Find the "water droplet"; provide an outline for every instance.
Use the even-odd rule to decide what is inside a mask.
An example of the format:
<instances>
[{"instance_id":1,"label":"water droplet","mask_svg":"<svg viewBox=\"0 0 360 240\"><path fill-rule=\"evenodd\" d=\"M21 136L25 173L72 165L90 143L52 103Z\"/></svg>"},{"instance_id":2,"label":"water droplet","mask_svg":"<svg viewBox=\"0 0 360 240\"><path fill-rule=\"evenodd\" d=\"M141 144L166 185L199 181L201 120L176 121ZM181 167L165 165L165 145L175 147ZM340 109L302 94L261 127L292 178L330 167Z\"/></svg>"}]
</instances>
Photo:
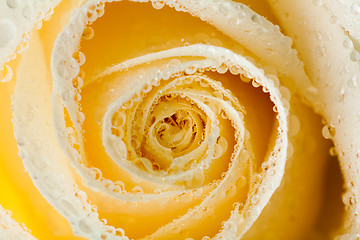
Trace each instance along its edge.
<instances>
[{"instance_id":1,"label":"water droplet","mask_svg":"<svg viewBox=\"0 0 360 240\"><path fill-rule=\"evenodd\" d=\"M19 137L18 136L16 143L17 141L17 145L20 146L24 146L25 144L25 140L23 138Z\"/></svg>"},{"instance_id":2,"label":"water droplet","mask_svg":"<svg viewBox=\"0 0 360 240\"><path fill-rule=\"evenodd\" d=\"M259 15L255 14L253 16L252 14L251 20L255 23L259 23L261 18L260 17Z\"/></svg>"},{"instance_id":3,"label":"water droplet","mask_svg":"<svg viewBox=\"0 0 360 240\"><path fill-rule=\"evenodd\" d=\"M259 174L255 174L254 173L253 178L252 180L254 184L257 184L261 182L262 178L263 177Z\"/></svg>"},{"instance_id":4,"label":"water droplet","mask_svg":"<svg viewBox=\"0 0 360 240\"><path fill-rule=\"evenodd\" d=\"M330 139L335 136L335 129L333 125L325 125L322 129L322 134L325 139Z\"/></svg>"},{"instance_id":5,"label":"water droplet","mask_svg":"<svg viewBox=\"0 0 360 240\"><path fill-rule=\"evenodd\" d=\"M164 7L165 3L163 0L156 0L158 1L154 1L152 2L152 6L156 9L162 9Z\"/></svg>"},{"instance_id":6,"label":"water droplet","mask_svg":"<svg viewBox=\"0 0 360 240\"><path fill-rule=\"evenodd\" d=\"M75 93L74 96L74 101L79 102L81 101L81 97L82 98L80 93Z\"/></svg>"},{"instance_id":7,"label":"water droplet","mask_svg":"<svg viewBox=\"0 0 360 240\"><path fill-rule=\"evenodd\" d=\"M260 199L259 200L259 196L256 195L252 197L251 200L251 204L255 205L259 203Z\"/></svg>"},{"instance_id":8,"label":"water droplet","mask_svg":"<svg viewBox=\"0 0 360 240\"><path fill-rule=\"evenodd\" d=\"M348 206L351 205L352 205L356 204L357 200L356 199L355 194L349 191L350 192L346 192L343 196L343 203Z\"/></svg>"},{"instance_id":9,"label":"water droplet","mask_svg":"<svg viewBox=\"0 0 360 240\"><path fill-rule=\"evenodd\" d=\"M360 14L360 3L354 3L351 8L352 13L358 15Z\"/></svg>"},{"instance_id":10,"label":"water droplet","mask_svg":"<svg viewBox=\"0 0 360 240\"><path fill-rule=\"evenodd\" d=\"M79 122L82 123L84 122L85 118L85 114L79 111L78 113L77 111L77 117Z\"/></svg>"},{"instance_id":11,"label":"water droplet","mask_svg":"<svg viewBox=\"0 0 360 240\"><path fill-rule=\"evenodd\" d=\"M266 76L267 78L272 80L273 81L275 86L278 87L280 84L280 82L277 76L273 74L266 74Z\"/></svg>"},{"instance_id":12,"label":"water droplet","mask_svg":"<svg viewBox=\"0 0 360 240\"><path fill-rule=\"evenodd\" d=\"M85 55L81 52L79 50L77 53L76 51L73 55L73 57L79 64L81 66L85 63L86 59Z\"/></svg>"},{"instance_id":13,"label":"water droplet","mask_svg":"<svg viewBox=\"0 0 360 240\"><path fill-rule=\"evenodd\" d=\"M345 97L345 90L343 89L341 89L340 92L336 97L336 101L341 102L343 102Z\"/></svg>"},{"instance_id":14,"label":"water droplet","mask_svg":"<svg viewBox=\"0 0 360 240\"><path fill-rule=\"evenodd\" d=\"M95 10L95 6L93 5L89 7L89 11L87 12L88 22L89 23L90 23L94 22L97 18L98 16L96 11Z\"/></svg>"},{"instance_id":15,"label":"water droplet","mask_svg":"<svg viewBox=\"0 0 360 240\"><path fill-rule=\"evenodd\" d=\"M16 27L12 22L6 20L2 20L1 22L0 20L0 47L3 47L10 43L15 37L17 32Z\"/></svg>"},{"instance_id":16,"label":"water droplet","mask_svg":"<svg viewBox=\"0 0 360 240\"><path fill-rule=\"evenodd\" d=\"M125 231L121 228L117 228L115 231L116 236L125 236Z\"/></svg>"},{"instance_id":17,"label":"water droplet","mask_svg":"<svg viewBox=\"0 0 360 240\"><path fill-rule=\"evenodd\" d=\"M84 39L89 40L93 38L94 36L94 32L93 28L88 26L89 27L85 27L84 32L83 30L82 36Z\"/></svg>"},{"instance_id":18,"label":"water droplet","mask_svg":"<svg viewBox=\"0 0 360 240\"><path fill-rule=\"evenodd\" d=\"M186 74L190 75L195 73L197 69L197 67L195 66L189 66L185 71Z\"/></svg>"},{"instance_id":19,"label":"water droplet","mask_svg":"<svg viewBox=\"0 0 360 240\"><path fill-rule=\"evenodd\" d=\"M283 98L289 101L291 97L291 93L289 89L283 86L280 86L280 91Z\"/></svg>"},{"instance_id":20,"label":"water droplet","mask_svg":"<svg viewBox=\"0 0 360 240\"><path fill-rule=\"evenodd\" d=\"M133 105L134 101L133 103L133 99L129 99L129 100L124 103L123 102L122 108L125 109L130 109Z\"/></svg>"},{"instance_id":21,"label":"water droplet","mask_svg":"<svg viewBox=\"0 0 360 240\"><path fill-rule=\"evenodd\" d=\"M276 32L280 31L280 26L276 25L273 26L273 31Z\"/></svg>"},{"instance_id":22,"label":"water droplet","mask_svg":"<svg viewBox=\"0 0 360 240\"><path fill-rule=\"evenodd\" d=\"M254 79L252 82L252 85L256 88L260 86L260 83Z\"/></svg>"},{"instance_id":23,"label":"water droplet","mask_svg":"<svg viewBox=\"0 0 360 240\"><path fill-rule=\"evenodd\" d=\"M6 82L10 81L13 75L12 69L7 65L6 65L1 68L0 66L0 82ZM1 40L1 35L0 38Z\"/></svg>"},{"instance_id":24,"label":"water droplet","mask_svg":"<svg viewBox=\"0 0 360 240\"><path fill-rule=\"evenodd\" d=\"M150 92L153 86L151 84L147 84L143 87L142 92L146 93Z\"/></svg>"},{"instance_id":25,"label":"water droplet","mask_svg":"<svg viewBox=\"0 0 360 240\"><path fill-rule=\"evenodd\" d=\"M36 22L34 28L37 30L41 29L41 28L43 24L43 23L41 19L40 21Z\"/></svg>"},{"instance_id":26,"label":"water droplet","mask_svg":"<svg viewBox=\"0 0 360 240\"><path fill-rule=\"evenodd\" d=\"M231 66L230 68L230 72L234 75L235 75L239 74L241 70L239 66L233 65L235 66Z\"/></svg>"},{"instance_id":27,"label":"water droplet","mask_svg":"<svg viewBox=\"0 0 360 240\"><path fill-rule=\"evenodd\" d=\"M251 79L246 77L245 75L241 74L240 73L240 78L242 81L247 83L251 81Z\"/></svg>"},{"instance_id":28,"label":"water droplet","mask_svg":"<svg viewBox=\"0 0 360 240\"><path fill-rule=\"evenodd\" d=\"M223 99L223 96L221 92L216 90L216 92L215 90L212 94L215 98L222 99Z\"/></svg>"},{"instance_id":29,"label":"water droplet","mask_svg":"<svg viewBox=\"0 0 360 240\"><path fill-rule=\"evenodd\" d=\"M8 7L13 9L19 6L19 4L18 0L7 0L7 5Z\"/></svg>"},{"instance_id":30,"label":"water droplet","mask_svg":"<svg viewBox=\"0 0 360 240\"><path fill-rule=\"evenodd\" d=\"M309 100L311 101L315 101L317 99L318 95L318 89L316 87L312 86L311 86L306 89L306 93L305 93Z\"/></svg>"},{"instance_id":31,"label":"water droplet","mask_svg":"<svg viewBox=\"0 0 360 240\"><path fill-rule=\"evenodd\" d=\"M350 59L355 62L355 61L359 61L360 60L360 56L359 52L358 52L355 50L353 50L350 54Z\"/></svg>"},{"instance_id":32,"label":"water droplet","mask_svg":"<svg viewBox=\"0 0 360 240\"><path fill-rule=\"evenodd\" d=\"M120 181L116 181L114 184L113 188L113 192L121 192L125 189L125 185L124 183Z\"/></svg>"},{"instance_id":33,"label":"water droplet","mask_svg":"<svg viewBox=\"0 0 360 240\"><path fill-rule=\"evenodd\" d=\"M83 82L82 78L78 77L77 77L73 79L72 84L75 89L81 88L83 86Z\"/></svg>"},{"instance_id":34,"label":"water droplet","mask_svg":"<svg viewBox=\"0 0 360 240\"><path fill-rule=\"evenodd\" d=\"M247 182L247 180L245 176L240 176L238 180L236 182L237 187L239 187L240 188L245 186Z\"/></svg>"},{"instance_id":35,"label":"water droplet","mask_svg":"<svg viewBox=\"0 0 360 240\"><path fill-rule=\"evenodd\" d=\"M65 79L72 79L79 75L80 69L79 65L77 62L74 58L70 58L69 60L59 61L59 63L57 65L57 72L59 76Z\"/></svg>"},{"instance_id":36,"label":"water droplet","mask_svg":"<svg viewBox=\"0 0 360 240\"><path fill-rule=\"evenodd\" d=\"M224 152L226 152L228 145L228 144L227 140L223 137L219 137L219 140L218 138L217 142L214 147L214 159L216 159L220 157Z\"/></svg>"},{"instance_id":37,"label":"water droplet","mask_svg":"<svg viewBox=\"0 0 360 240\"><path fill-rule=\"evenodd\" d=\"M329 154L332 156L337 156L337 152L335 147L331 147L329 150Z\"/></svg>"},{"instance_id":38,"label":"water droplet","mask_svg":"<svg viewBox=\"0 0 360 240\"><path fill-rule=\"evenodd\" d=\"M227 72L228 68L226 64L224 63L223 63L218 67L216 68L217 72L221 74L223 74Z\"/></svg>"},{"instance_id":39,"label":"water droplet","mask_svg":"<svg viewBox=\"0 0 360 240\"><path fill-rule=\"evenodd\" d=\"M357 88L360 87L360 78L358 76L355 76L351 77L348 81L348 86L353 88Z\"/></svg>"},{"instance_id":40,"label":"water droplet","mask_svg":"<svg viewBox=\"0 0 360 240\"><path fill-rule=\"evenodd\" d=\"M137 193L143 193L144 192L141 186L135 186L134 188L133 186L132 192Z\"/></svg>"},{"instance_id":41,"label":"water droplet","mask_svg":"<svg viewBox=\"0 0 360 240\"><path fill-rule=\"evenodd\" d=\"M100 169L93 167L90 169L89 168L90 172L89 173L93 179L98 180L100 180L102 176L102 173Z\"/></svg>"},{"instance_id":42,"label":"water droplet","mask_svg":"<svg viewBox=\"0 0 360 240\"><path fill-rule=\"evenodd\" d=\"M112 124L112 126L114 126L116 128L122 127L125 123L126 118L126 114L123 112L115 112L111 120Z\"/></svg>"},{"instance_id":43,"label":"water droplet","mask_svg":"<svg viewBox=\"0 0 360 240\"><path fill-rule=\"evenodd\" d=\"M46 12L43 20L46 21L50 20L50 19L54 12L54 9L50 9L47 13Z\"/></svg>"},{"instance_id":44,"label":"water droplet","mask_svg":"<svg viewBox=\"0 0 360 240\"><path fill-rule=\"evenodd\" d=\"M235 17L230 17L228 21L229 25L231 26L235 26L235 27L239 25L240 23L240 19Z\"/></svg>"},{"instance_id":45,"label":"water droplet","mask_svg":"<svg viewBox=\"0 0 360 240\"><path fill-rule=\"evenodd\" d=\"M97 18L99 18L103 16L105 11L104 12L104 7L102 7L104 6L100 7L95 10Z\"/></svg>"}]
</instances>

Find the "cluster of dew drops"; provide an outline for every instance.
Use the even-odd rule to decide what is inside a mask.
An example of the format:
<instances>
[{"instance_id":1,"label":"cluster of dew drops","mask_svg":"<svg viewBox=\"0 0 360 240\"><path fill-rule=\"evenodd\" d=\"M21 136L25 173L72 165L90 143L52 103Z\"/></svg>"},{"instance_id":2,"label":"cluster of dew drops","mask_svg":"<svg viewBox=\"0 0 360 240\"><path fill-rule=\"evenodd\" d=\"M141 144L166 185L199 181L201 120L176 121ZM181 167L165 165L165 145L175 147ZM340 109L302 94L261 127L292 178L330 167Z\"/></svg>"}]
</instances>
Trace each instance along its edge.
<instances>
[{"instance_id":1,"label":"cluster of dew drops","mask_svg":"<svg viewBox=\"0 0 360 240\"><path fill-rule=\"evenodd\" d=\"M4 18L0 20L0 50L8 48L14 40L15 41L18 34L18 27L9 19ZM15 0L6 0L6 9L2 11L14 11L18 12L19 17L23 17L25 22L33 14L31 11L31 6L23 6L19 1ZM12 53L9 58L10 61L16 58L17 54L20 54L29 47L30 33L24 33L15 49L11 49ZM6 65L0 66L0 82L4 83L10 81L13 76L13 71L9 65L5 64ZM39 21L35 22L33 27L38 30L42 27L43 21L48 21L55 10L51 9L47 12L41 12L37 14Z\"/></svg>"}]
</instances>

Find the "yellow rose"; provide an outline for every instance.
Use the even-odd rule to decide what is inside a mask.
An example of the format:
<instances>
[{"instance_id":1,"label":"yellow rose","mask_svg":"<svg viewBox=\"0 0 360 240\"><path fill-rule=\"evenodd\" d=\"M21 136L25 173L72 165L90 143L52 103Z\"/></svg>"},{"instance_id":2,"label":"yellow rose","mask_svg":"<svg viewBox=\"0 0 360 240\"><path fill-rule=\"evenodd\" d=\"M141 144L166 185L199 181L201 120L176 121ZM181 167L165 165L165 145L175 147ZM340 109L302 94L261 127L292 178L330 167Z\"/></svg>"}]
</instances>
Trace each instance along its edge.
<instances>
[{"instance_id":1,"label":"yellow rose","mask_svg":"<svg viewBox=\"0 0 360 240\"><path fill-rule=\"evenodd\" d=\"M360 186L358 161L360 152L360 35L360 4L356 1L287 0L249 1L206 0L102 1L31 1L3 0L0 4L0 70L1 86L1 156L0 239L280 239L358 239L360 230L358 213Z\"/></svg>"}]
</instances>

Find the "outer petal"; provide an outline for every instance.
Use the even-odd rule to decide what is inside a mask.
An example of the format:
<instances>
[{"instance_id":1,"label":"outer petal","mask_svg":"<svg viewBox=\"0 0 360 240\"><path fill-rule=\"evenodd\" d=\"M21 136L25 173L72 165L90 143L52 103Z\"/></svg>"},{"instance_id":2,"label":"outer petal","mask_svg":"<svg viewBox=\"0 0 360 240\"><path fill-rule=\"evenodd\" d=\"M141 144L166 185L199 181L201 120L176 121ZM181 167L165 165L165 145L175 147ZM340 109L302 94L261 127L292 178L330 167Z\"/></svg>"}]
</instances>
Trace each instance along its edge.
<instances>
[{"instance_id":1,"label":"outer petal","mask_svg":"<svg viewBox=\"0 0 360 240\"><path fill-rule=\"evenodd\" d=\"M292 37L301 58L305 63L305 69L320 91L318 101L322 107L321 111L326 120L327 124L323 129L323 134L325 138L333 139L338 153L347 189L343 199L348 211L345 227L347 232L354 235L344 235L344 240L353 237L357 237L360 230L360 219L358 212L360 205L360 180L359 176L360 168L360 121L359 117L360 93L360 55L353 45L350 37L340 24L332 21L332 14L322 5L322 1L300 0L292 1L280 0L278 1L269 1L287 33ZM356 38L356 29L360 29L358 18L353 18L347 15L341 15L340 23ZM348 11L344 4L339 4L337 14L343 11ZM334 10L334 1L329 1L329 7Z\"/></svg>"}]
</instances>

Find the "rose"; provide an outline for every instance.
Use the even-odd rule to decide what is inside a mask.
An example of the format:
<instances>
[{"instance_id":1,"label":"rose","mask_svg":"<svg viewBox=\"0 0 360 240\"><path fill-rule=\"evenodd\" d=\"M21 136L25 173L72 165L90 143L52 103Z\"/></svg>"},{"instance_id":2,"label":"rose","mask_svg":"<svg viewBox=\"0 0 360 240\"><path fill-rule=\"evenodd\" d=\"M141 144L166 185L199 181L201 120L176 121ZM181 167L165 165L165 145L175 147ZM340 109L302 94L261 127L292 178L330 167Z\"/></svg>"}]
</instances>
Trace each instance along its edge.
<instances>
[{"instance_id":1,"label":"rose","mask_svg":"<svg viewBox=\"0 0 360 240\"><path fill-rule=\"evenodd\" d=\"M190 3L185 2L183 11L189 9L193 14L198 15L202 18L214 23L214 25L244 45L246 49L250 50L256 58L256 64L262 66L266 63L275 67L276 71L281 73L279 77L281 84L287 87L273 88L277 85L276 76L272 75L265 76L255 68L252 63L235 54L220 48L196 45L161 53L157 55L146 55L146 59L170 57L175 53L194 56L196 51L199 57L205 57L210 61L190 64L185 64L175 63L176 67L172 67L167 70L161 69L160 73L152 73L152 80L156 79L169 78L162 75L167 72L171 76L171 71L175 72L180 70L186 74L190 75L200 83L207 84L212 82L202 75L194 75L194 69L201 68L202 65L204 70L208 68L216 70L221 74L228 69L234 74L241 73L247 75L243 79L247 81L254 77L253 86L263 85L265 91L270 91L271 99L277 108L279 124L279 140L282 144L278 144L280 155L283 155L287 145L287 138L289 137L291 142L288 152L289 162L297 163L296 158L301 158L302 156L298 154L300 149L295 145L295 155L291 160L292 145L296 141L304 142L306 134L317 135L310 133L314 127L308 126L305 120L311 118L311 113L300 115L298 111L304 107L298 105L298 94L302 95L304 99L319 104L314 104L315 109L322 112L326 116L325 108L320 104L325 104L316 98L316 88L310 85L310 81L305 81L307 78L301 64L293 51L291 51L289 39L283 37L277 29L272 29L272 25L260 17L241 5L237 10L231 12L233 6L226 3L213 3L213 5L208 5L208 3L198 2L193 3L202 11L197 12L195 7ZM71 171L61 171L54 174L49 174L51 170L65 170L60 159L51 160L53 154L58 158L65 152L74 165L87 181L91 188L104 190L110 186L117 191L123 185L118 183L114 185L109 180L104 180L96 169L92 169L90 176L86 176L87 168L80 162L76 162L78 155L83 156L82 147L83 142L79 137L82 133L81 127L83 116L80 111L77 111L77 102L80 98L77 91L72 88L82 88L83 82L76 76L80 73L78 68L83 62L83 56L80 52L73 55L76 49L71 49L76 47L76 28L80 27L83 37L87 38L91 36L92 28L86 28L82 31L82 24L86 23L86 19L80 19L81 13L71 21L76 24L68 26L67 30L64 30L58 39L52 55L52 67L54 75L54 80L53 95L55 112L56 130L62 147L62 151L57 147L50 147L55 144L49 144L51 152L47 149L39 150L34 148L33 146L25 145L20 149L26 166L38 187L55 207L59 209L59 211L70 219L77 234L97 238L92 234L110 234L101 231L106 230L112 234L112 228L105 225L99 221L96 212L92 213L85 209L90 206L85 202L86 195L73 188ZM253 184L249 189L246 200L244 200L244 206L238 204L233 208L239 211L239 215L233 213L230 218L224 225L223 234L230 234L236 228L235 235L240 236L244 234L256 219L256 225L267 219L266 211L276 211L276 206L279 201L275 200L281 195L285 195L281 199L289 199L289 195L294 194L286 187L286 183L296 182L289 188L291 189L297 184L295 175L300 173L304 166L288 167L293 170L287 170L289 174L285 175L284 184L274 196L263 212L261 218L257 218L260 213L273 192L279 184L285 162L285 158L281 157L273 161L269 160L264 160L263 169L259 171L260 175L254 175L246 180L244 184L248 182L249 186ZM44 83L38 82L30 82L24 77L31 75L31 72L37 72L38 81L42 78L46 79L44 68L47 62L41 60L34 66L25 64L31 62L28 60L24 60L23 65L19 67L23 72L18 81L24 80L19 83L14 102L15 109L14 113L15 133L18 139L18 143L36 141L49 143L54 141L51 128L44 130L37 130L38 126L46 126L46 119L52 119L49 109L49 105L43 104L35 113L35 120L28 125L20 124L21 117L26 110L21 108L29 105L22 105L22 101L28 97L27 103L38 102L42 99L50 99L49 92L44 91L44 95L40 94L36 98L33 93L41 87L44 87ZM241 114L237 113L231 115L231 108L236 109L236 102L232 101L231 95L224 97L233 104L223 103L219 100L212 100L208 94L204 92L200 99L194 98L187 89L183 94L199 106L196 114L191 116L194 122L196 118L208 119L212 130L204 133L207 143L209 151L219 152L226 145L222 138L218 138L216 128L217 124L212 119L209 107L211 103L201 104L204 99L210 99L212 103L216 102L216 106L220 105L226 116L234 123L241 124L242 120ZM124 112L118 112L117 110L125 100L119 99L112 106L105 115L104 125L104 140L107 151L114 160L121 162L121 153L115 151L119 149L125 149L120 145L125 143L117 139L121 133L117 125L111 127L111 120L121 121L118 117L119 114L123 116ZM138 171L136 175L144 175L148 179L157 181L160 178L148 166L149 162L147 158L138 160L134 159L139 163L141 167L137 166L126 165L126 160L121 165L129 171ZM167 182L172 176L169 174L164 176L167 184L183 185L190 189L199 185L202 186L201 178L194 178L195 175L190 176L190 180L183 180L185 184L175 180L175 182ZM69 123L60 121L62 118L62 105L65 105L73 122L67 129L73 128L72 132L64 132L63 129ZM89 17L91 21L95 19L96 14L102 14L101 5L99 7L89 8L89 13L86 6L81 7L87 12L83 12L84 17ZM240 129L237 135L241 136L238 148L249 150L248 136ZM310 183L306 184L302 178L302 185L306 185L307 194L301 195L305 200L310 193L317 190L317 184ZM290 108L290 123L287 122L284 117L287 113L288 106L289 89L291 93L291 100L290 105L295 106L298 110ZM330 138L334 128L329 125L324 128L324 135ZM151 141L144 145L145 149L150 155L154 153ZM84 212L91 213L86 217L78 217L82 214L79 199L85 204ZM233 176L238 176L229 170L227 176L221 181L224 185ZM231 15L235 13L243 14L243 17L248 17L251 22L243 24L238 15ZM147 80L142 80L129 88L130 91L140 89L141 84ZM174 76L187 84L191 77ZM186 116L176 116L175 121L186 121ZM321 168L321 160L316 163L312 163L314 169ZM166 231L173 231L177 234L181 229L177 228L169 230L169 227L164 227ZM296 135L299 120L301 124L301 134ZM290 126L289 136L281 134L287 131L287 124ZM74 201L63 196L74 197L72 191L77 193ZM88 57L90 54L86 53L86 64L94 58ZM117 68L134 68L134 66L120 65ZM139 168L146 168L150 173L139 172ZM300 210L302 205L298 205L292 209L295 212ZM213 186L220 191L212 191L219 196L221 189L217 186ZM34 47L33 54L38 53L41 48ZM255 234L262 234L254 224L253 229L256 229ZM217 88L220 94L228 94L221 89L223 88ZM159 134L161 128L155 124L154 127ZM153 7L161 7L162 3L156 2ZM141 64L141 57L133 64L137 65ZM102 179L101 184L97 181L92 180L92 178L98 178ZM251 35L255 30L260 36L255 37ZM104 200L108 203L116 202L108 198ZM305 230L308 228L297 225L298 229ZM170 170L164 166L156 166L166 170L165 172ZM308 150L308 156L313 156L312 150ZM203 202L208 202L213 198L207 197ZM278 41L270 41L272 37L280 39ZM265 233L269 238L269 230L265 228ZM63 135L64 133L70 135L68 140ZM150 86L159 84L156 82L150 82ZM316 197L313 196L315 205L309 205L313 207L316 205ZM278 223L284 224L280 221L273 223L275 227ZM226 46L225 48L234 49L234 46ZM278 232L274 230L273 234L278 237ZM65 181L63 186L59 185L60 181ZM71 147L74 143L79 146L75 148ZM122 230L118 229L118 234L123 234ZM221 13L213 12L219 8ZM112 73L114 68L110 69L107 73ZM311 216L307 214L305 217L309 220ZM224 19L230 21L224 25ZM70 36L74 32L75 40ZM114 101L114 97L111 98L106 101ZM133 190L136 191L141 191L140 187ZM59 191L64 195L59 198ZM303 217L298 217L301 224ZM259 57L257 54L261 55L267 52L269 53ZM170 90L164 89L172 96ZM57 190L51 192L55 185ZM107 212L103 205L101 210ZM281 209L286 212L287 206ZM195 219L191 214L190 221ZM270 47L261 43L269 43ZM126 93L122 93L121 96L126 97ZM165 120L165 128L169 127ZM172 108L180 107L175 104ZM62 177L59 179L53 179L58 176ZM353 196L351 201L357 200ZM250 53L244 52L243 55L247 55ZM255 231L250 229L249 234ZM266 70L269 72L274 73L272 70ZM208 168L204 167L200 172ZM221 59L220 63L215 60ZM231 222L237 223L233 226ZM116 209L113 206L108 208ZM301 36L306 36L306 34L301 34ZM193 43L198 43L195 39ZM69 45L64 47L64 43ZM201 166L196 166L195 170ZM279 89L282 91L280 96ZM104 77L104 74L98 76ZM112 136L106 133L110 133L114 136ZM216 143L213 141L216 137ZM286 215L280 215L285 218ZM29 90L34 87L33 91ZM218 97L219 93L214 96ZM36 41L33 45L37 45ZM98 193L90 193L96 195ZM66 185L67 180L69 185ZM176 227L177 224L172 224ZM39 154L41 157L39 161ZM198 176L199 172L195 174ZM50 178L52 182L49 183ZM267 49L261 50L266 47ZM351 210L350 213L355 211Z\"/></svg>"}]
</instances>

